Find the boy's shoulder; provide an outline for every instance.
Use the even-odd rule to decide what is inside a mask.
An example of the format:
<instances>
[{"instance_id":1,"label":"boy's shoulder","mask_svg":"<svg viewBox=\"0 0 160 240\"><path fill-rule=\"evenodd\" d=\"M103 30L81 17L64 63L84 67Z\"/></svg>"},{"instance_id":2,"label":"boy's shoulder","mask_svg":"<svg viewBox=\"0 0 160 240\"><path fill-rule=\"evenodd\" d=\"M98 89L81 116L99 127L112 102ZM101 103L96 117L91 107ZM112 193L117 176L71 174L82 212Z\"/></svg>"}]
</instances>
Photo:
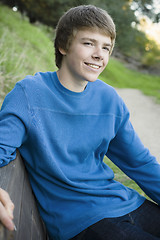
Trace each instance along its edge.
<instances>
[{"instance_id":1,"label":"boy's shoulder","mask_svg":"<svg viewBox=\"0 0 160 240\"><path fill-rule=\"evenodd\" d=\"M99 79L97 79L93 84L93 88L97 90L95 91L98 92L102 94L106 94L105 95L107 94L107 97L112 96L112 97L114 96L119 98L119 96L115 88L110 85Z\"/></svg>"},{"instance_id":2,"label":"boy's shoulder","mask_svg":"<svg viewBox=\"0 0 160 240\"><path fill-rule=\"evenodd\" d=\"M100 96L96 98L101 99L100 101L102 101L104 106L107 106L108 109L115 109L118 115L118 111L120 116L122 112L128 112L128 109L122 98L118 93L116 89L103 81L98 79L94 82L93 91L95 94L96 95Z\"/></svg>"},{"instance_id":3,"label":"boy's shoulder","mask_svg":"<svg viewBox=\"0 0 160 240\"><path fill-rule=\"evenodd\" d=\"M53 73L54 72L38 72L36 73L34 74L36 75L28 75L23 79L18 82L17 83L21 85L21 86L25 88L29 88L30 90L30 88L39 86L39 87L44 84L46 83L47 85L48 80L49 82L52 77Z\"/></svg>"}]
</instances>

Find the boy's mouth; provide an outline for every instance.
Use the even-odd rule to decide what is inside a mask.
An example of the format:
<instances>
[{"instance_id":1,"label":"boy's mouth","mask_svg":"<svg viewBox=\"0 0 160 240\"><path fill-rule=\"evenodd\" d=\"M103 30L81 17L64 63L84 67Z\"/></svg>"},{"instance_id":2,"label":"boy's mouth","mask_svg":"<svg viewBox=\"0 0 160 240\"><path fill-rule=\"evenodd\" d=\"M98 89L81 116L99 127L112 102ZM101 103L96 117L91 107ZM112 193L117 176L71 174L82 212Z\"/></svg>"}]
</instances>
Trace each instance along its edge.
<instances>
[{"instance_id":1,"label":"boy's mouth","mask_svg":"<svg viewBox=\"0 0 160 240\"><path fill-rule=\"evenodd\" d=\"M88 63L84 63L88 66L89 66L94 69L99 69L101 66L94 64Z\"/></svg>"}]
</instances>

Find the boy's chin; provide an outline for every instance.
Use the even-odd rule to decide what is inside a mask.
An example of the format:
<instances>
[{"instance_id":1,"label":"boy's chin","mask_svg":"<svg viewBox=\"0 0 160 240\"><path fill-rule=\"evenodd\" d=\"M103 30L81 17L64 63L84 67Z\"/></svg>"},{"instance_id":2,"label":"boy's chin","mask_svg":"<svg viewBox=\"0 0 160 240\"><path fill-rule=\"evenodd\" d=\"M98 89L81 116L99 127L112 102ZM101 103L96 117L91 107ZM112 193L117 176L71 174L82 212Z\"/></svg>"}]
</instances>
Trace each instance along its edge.
<instances>
[{"instance_id":1,"label":"boy's chin","mask_svg":"<svg viewBox=\"0 0 160 240\"><path fill-rule=\"evenodd\" d=\"M89 78L85 81L90 82L94 82L98 79L99 75L96 77Z\"/></svg>"}]
</instances>

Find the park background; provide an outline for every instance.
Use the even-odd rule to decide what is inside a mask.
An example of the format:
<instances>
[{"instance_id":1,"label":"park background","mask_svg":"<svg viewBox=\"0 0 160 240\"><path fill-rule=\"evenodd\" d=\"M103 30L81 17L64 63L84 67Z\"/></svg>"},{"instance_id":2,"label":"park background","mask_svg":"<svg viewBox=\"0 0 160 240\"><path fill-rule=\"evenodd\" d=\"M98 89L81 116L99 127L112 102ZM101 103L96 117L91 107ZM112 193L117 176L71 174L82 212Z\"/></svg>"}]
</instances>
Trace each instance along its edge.
<instances>
[{"instance_id":1,"label":"park background","mask_svg":"<svg viewBox=\"0 0 160 240\"><path fill-rule=\"evenodd\" d=\"M106 0L69 0L0 0L0 107L5 96L14 86L16 82L22 79L27 75L32 75L39 71L54 71L57 69L54 61L54 50L53 43L55 28L59 17L67 10L72 7L82 4L93 4L107 10L111 15L116 23L117 35L115 48L106 69L99 78L116 88L133 88L141 90L145 94L151 96L156 103L160 104L160 0ZM105 160L115 172L115 178L122 182L123 184L138 190L142 194L144 195L137 185L107 159Z\"/></svg>"}]
</instances>

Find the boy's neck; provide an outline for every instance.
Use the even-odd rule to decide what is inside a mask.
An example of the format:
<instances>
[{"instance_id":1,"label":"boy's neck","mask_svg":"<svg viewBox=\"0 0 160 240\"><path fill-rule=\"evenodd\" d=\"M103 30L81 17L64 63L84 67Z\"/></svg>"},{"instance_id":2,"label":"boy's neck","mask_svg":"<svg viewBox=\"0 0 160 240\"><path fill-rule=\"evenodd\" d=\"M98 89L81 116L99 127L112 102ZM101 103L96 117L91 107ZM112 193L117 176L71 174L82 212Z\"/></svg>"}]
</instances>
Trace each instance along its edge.
<instances>
[{"instance_id":1,"label":"boy's neck","mask_svg":"<svg viewBox=\"0 0 160 240\"><path fill-rule=\"evenodd\" d=\"M79 81L78 79L76 82L74 78L74 81L68 77L66 76L67 75L62 72L64 71L58 70L57 73L58 78L61 84L67 89L74 92L83 92L85 89L87 85L87 81Z\"/></svg>"}]
</instances>

